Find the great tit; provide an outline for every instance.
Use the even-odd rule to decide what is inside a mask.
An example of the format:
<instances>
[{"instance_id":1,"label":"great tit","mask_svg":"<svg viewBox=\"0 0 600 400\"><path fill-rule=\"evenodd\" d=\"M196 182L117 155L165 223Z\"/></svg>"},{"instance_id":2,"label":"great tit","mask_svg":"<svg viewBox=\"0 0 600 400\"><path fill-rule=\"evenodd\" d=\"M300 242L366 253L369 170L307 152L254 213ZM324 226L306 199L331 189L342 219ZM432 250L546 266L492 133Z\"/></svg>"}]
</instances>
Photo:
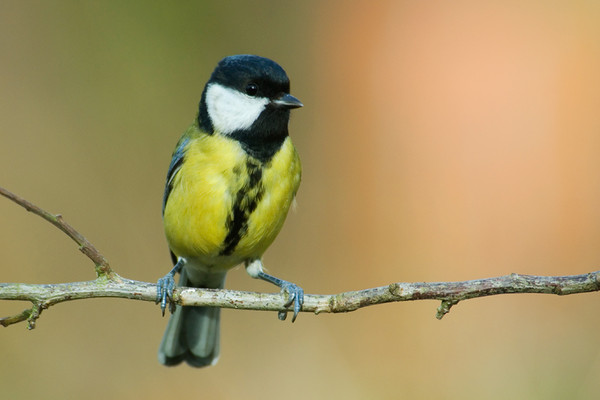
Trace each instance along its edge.
<instances>
[{"instance_id":1,"label":"great tit","mask_svg":"<svg viewBox=\"0 0 600 400\"><path fill-rule=\"evenodd\" d=\"M174 266L167 275L159 280L157 299L164 313L168 303L172 313L157 355L163 365L176 365L184 361L195 368L215 364L219 356L220 309L215 307L172 306L171 300L175 286L174 275L180 273L179 286L203 288L223 288L227 271L243 262L249 275L276 284L287 296L286 307L293 305L293 322L303 303L304 292L299 286L264 273L261 257L280 231L301 181L301 163L288 133L290 110L304 106L299 100L290 94L289 78L283 68L272 60L254 55L236 55L224 58L217 65L203 91L196 118L177 143L168 171L163 200L163 214L164 228ZM285 319L285 312L279 312L280 319Z\"/></svg>"}]
</instances>

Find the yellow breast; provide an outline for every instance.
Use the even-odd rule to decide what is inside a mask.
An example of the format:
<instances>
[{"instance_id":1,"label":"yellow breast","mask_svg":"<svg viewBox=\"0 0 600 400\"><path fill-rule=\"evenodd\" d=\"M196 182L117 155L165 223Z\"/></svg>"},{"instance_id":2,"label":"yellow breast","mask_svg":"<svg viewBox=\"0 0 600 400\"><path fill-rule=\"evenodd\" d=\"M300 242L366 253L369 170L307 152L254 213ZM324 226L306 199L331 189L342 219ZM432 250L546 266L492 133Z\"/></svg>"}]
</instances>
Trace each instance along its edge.
<instances>
[{"instance_id":1,"label":"yellow breast","mask_svg":"<svg viewBox=\"0 0 600 400\"><path fill-rule=\"evenodd\" d=\"M166 203L164 213L164 227L169 246L175 255L196 260L208 267L229 268L247 259L260 257L275 238L283 224L300 182L301 168L299 158L288 136L279 151L266 164L248 156L237 141L218 135L207 135L199 133L190 137L185 152L184 162L172 181L172 188Z\"/></svg>"}]
</instances>

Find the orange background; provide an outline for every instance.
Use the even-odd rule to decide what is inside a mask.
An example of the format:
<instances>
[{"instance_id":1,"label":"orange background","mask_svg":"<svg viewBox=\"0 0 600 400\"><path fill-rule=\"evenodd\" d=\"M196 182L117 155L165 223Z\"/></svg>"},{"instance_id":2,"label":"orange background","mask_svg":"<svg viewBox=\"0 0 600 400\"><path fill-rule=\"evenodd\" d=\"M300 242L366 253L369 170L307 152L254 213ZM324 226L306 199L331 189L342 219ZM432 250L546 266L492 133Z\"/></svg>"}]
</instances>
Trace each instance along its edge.
<instances>
[{"instance_id":1,"label":"orange background","mask_svg":"<svg viewBox=\"0 0 600 400\"><path fill-rule=\"evenodd\" d=\"M454 281L519 273L549 275L578 274L600 269L600 8L596 2L493 1L213 2L196 3L7 1L0 3L0 185L55 213L60 213L102 251L119 275L153 282L171 268L160 217L163 184L173 146L194 116L203 86L219 58L235 53L254 53L278 60L291 77L293 92L306 106L293 113L290 130L305 167L296 212L291 213L282 232L264 259L273 274L300 284L310 293L332 293L378 286L398 281ZM278 322L275 313L224 310L219 365L202 370L162 367L155 358L166 321L154 305L142 302L100 299L64 303L45 311L31 333L22 324L0 330L0 383L4 399L258 398L317 399L475 398L498 399L595 398L600 371L598 293L571 296L509 295L464 301L440 322L434 318L437 302L425 301L378 306L340 315L301 315L295 324ZM94 279L93 266L61 232L5 199L0 199L0 282L51 283ZM227 288L274 292L270 285L250 279L241 268L230 272ZM27 305L0 301L0 316L18 313Z\"/></svg>"}]
</instances>

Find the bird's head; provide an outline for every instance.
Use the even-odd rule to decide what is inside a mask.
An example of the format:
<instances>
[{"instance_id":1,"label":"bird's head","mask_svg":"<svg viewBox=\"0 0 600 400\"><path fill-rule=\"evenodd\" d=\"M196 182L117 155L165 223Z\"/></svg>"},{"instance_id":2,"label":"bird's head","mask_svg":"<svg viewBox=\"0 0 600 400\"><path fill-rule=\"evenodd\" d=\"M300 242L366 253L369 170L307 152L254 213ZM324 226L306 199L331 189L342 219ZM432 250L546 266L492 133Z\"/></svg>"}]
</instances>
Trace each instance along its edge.
<instances>
[{"instance_id":1,"label":"bird's head","mask_svg":"<svg viewBox=\"0 0 600 400\"><path fill-rule=\"evenodd\" d=\"M299 100L290 94L290 83L286 73L280 65L269 59L253 55L237 55L224 58L218 64L205 87L200 104L199 121L200 127L209 134L215 133L230 136L239 139L262 140L283 135L287 137L287 129L290 109L298 108L303 106Z\"/></svg>"}]
</instances>

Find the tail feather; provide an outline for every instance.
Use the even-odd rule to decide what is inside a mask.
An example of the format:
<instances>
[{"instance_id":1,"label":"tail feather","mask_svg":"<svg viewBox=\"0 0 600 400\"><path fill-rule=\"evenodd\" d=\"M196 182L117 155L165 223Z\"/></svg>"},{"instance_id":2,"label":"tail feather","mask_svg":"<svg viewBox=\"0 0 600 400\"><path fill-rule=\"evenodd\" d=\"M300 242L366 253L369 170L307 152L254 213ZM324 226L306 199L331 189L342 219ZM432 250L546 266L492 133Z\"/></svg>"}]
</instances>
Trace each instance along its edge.
<instances>
[{"instance_id":1,"label":"tail feather","mask_svg":"<svg viewBox=\"0 0 600 400\"><path fill-rule=\"evenodd\" d=\"M170 318L158 352L158 358L161 363L168 366L173 366L185 361L191 366L198 367L213 365L217 362L219 356L220 342L220 308L214 307L185 307L177 306L175 312ZM178 286L206 287L203 283L190 283L184 267ZM218 284L211 283L210 286L216 286L221 289L224 285L225 273L217 279ZM206 282L216 281L212 275Z\"/></svg>"}]
</instances>

